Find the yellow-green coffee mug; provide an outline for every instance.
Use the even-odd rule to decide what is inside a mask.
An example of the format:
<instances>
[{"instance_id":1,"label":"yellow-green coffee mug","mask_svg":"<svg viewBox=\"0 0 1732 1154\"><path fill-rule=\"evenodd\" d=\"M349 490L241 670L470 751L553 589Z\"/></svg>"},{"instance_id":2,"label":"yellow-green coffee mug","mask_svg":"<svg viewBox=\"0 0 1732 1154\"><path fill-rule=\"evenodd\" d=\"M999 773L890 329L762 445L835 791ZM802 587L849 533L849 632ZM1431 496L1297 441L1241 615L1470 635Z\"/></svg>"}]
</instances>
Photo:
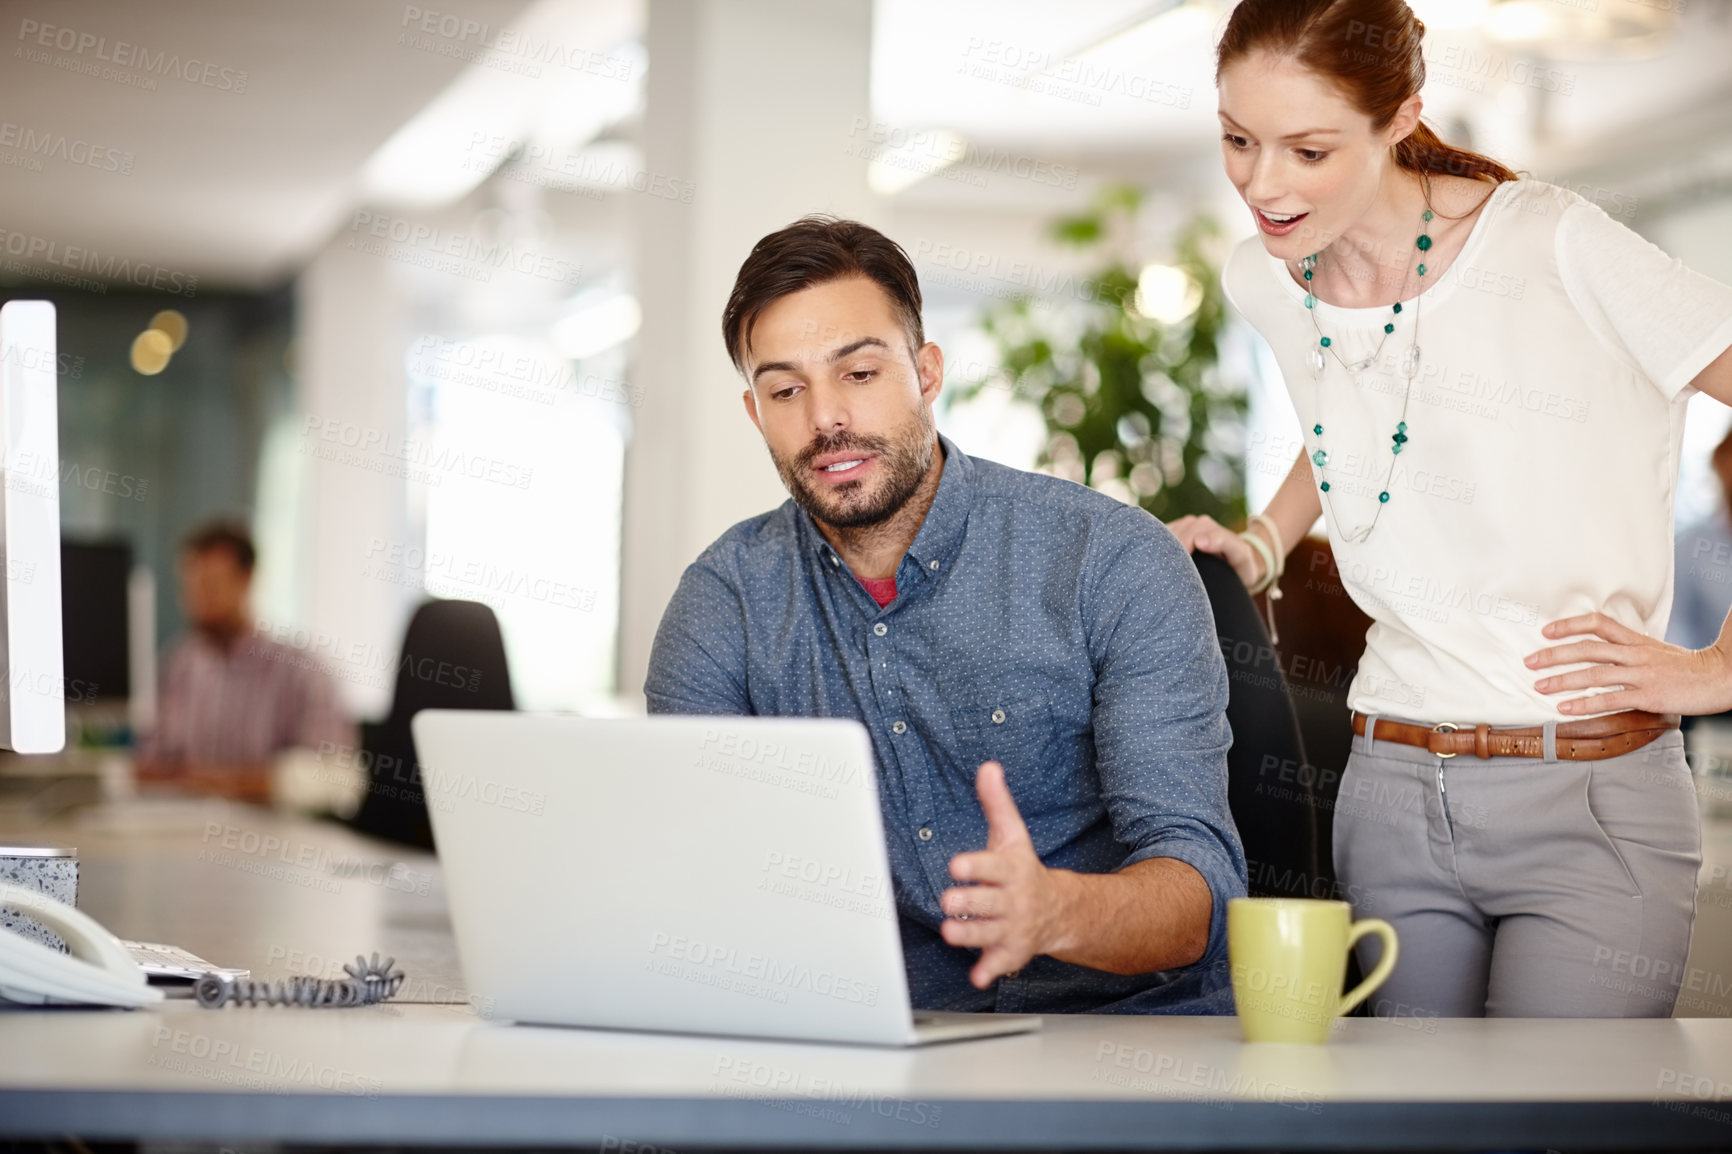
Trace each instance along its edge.
<instances>
[{"instance_id":1,"label":"yellow-green coffee mug","mask_svg":"<svg viewBox=\"0 0 1732 1154\"><path fill-rule=\"evenodd\" d=\"M1238 898L1229 900L1227 916L1228 950L1236 1009L1247 1041L1325 1043L1335 1018L1353 1009L1387 979L1397 961L1397 938L1392 926L1378 918L1352 922L1350 905L1342 901L1283 898ZM1383 940L1382 956L1373 971L1353 990L1342 996L1348 951L1363 935L1375 933Z\"/></svg>"}]
</instances>

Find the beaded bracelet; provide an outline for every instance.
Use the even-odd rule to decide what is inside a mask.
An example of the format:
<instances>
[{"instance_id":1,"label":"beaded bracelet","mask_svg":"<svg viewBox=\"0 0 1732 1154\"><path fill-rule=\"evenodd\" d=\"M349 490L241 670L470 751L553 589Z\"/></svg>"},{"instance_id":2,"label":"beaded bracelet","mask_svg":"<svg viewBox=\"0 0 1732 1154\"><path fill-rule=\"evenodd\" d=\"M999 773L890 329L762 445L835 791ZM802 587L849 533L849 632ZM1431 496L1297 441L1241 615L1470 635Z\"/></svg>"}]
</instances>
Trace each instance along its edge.
<instances>
[{"instance_id":1,"label":"beaded bracelet","mask_svg":"<svg viewBox=\"0 0 1732 1154\"><path fill-rule=\"evenodd\" d=\"M1247 588L1254 596L1263 592L1274 582L1276 564L1273 552L1269 544L1256 534L1247 531L1239 533L1239 537L1249 545L1261 560L1263 568L1261 576Z\"/></svg>"},{"instance_id":2,"label":"beaded bracelet","mask_svg":"<svg viewBox=\"0 0 1732 1154\"><path fill-rule=\"evenodd\" d=\"M1284 571L1284 565L1287 552L1279 528L1272 518L1263 513L1253 514L1249 519L1249 526L1261 526L1267 534L1276 560L1275 574L1277 582Z\"/></svg>"},{"instance_id":3,"label":"beaded bracelet","mask_svg":"<svg viewBox=\"0 0 1732 1154\"><path fill-rule=\"evenodd\" d=\"M1279 582L1284 573L1286 550L1279 530L1273 519L1259 512L1249 518L1249 526L1261 526L1269 536L1268 543L1249 530L1239 535L1249 543L1265 562L1264 576L1249 591L1254 595L1267 591L1267 623L1271 644L1279 644L1274 612L1274 603L1282 597Z\"/></svg>"}]
</instances>

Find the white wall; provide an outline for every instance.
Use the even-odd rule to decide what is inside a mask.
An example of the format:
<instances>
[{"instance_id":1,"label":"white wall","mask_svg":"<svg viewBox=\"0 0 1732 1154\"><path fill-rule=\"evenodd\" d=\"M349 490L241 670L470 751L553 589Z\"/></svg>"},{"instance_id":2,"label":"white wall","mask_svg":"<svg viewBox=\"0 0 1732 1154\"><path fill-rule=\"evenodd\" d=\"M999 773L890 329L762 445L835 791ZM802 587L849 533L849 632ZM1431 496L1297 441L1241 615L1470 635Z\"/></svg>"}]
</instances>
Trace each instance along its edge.
<instances>
[{"instance_id":1,"label":"white wall","mask_svg":"<svg viewBox=\"0 0 1732 1154\"><path fill-rule=\"evenodd\" d=\"M401 586L362 579L361 568L375 540L402 541L408 532L405 480L386 468L394 446L399 452L406 434L403 352L409 339L406 302L394 282L390 262L348 247L353 233L340 233L313 261L297 282L296 354L300 400L294 447L305 481L300 568L305 597L296 621L274 623L292 630L285 639L315 656L336 674L345 703L361 717L382 713L389 699L397 645L414 592Z\"/></svg>"},{"instance_id":2,"label":"white wall","mask_svg":"<svg viewBox=\"0 0 1732 1154\"><path fill-rule=\"evenodd\" d=\"M645 389L627 458L619 688L622 696L639 699L656 626L685 566L730 525L779 505L787 496L741 403L743 384L726 356L720 335L720 317L739 266L758 239L809 212L827 212L877 224L883 208L865 184L867 158L851 151L851 127L868 112L870 0L651 0L646 44L650 62L643 138L649 172L693 184L691 202L640 197L636 275L645 315L633 376Z\"/></svg>"}]
</instances>

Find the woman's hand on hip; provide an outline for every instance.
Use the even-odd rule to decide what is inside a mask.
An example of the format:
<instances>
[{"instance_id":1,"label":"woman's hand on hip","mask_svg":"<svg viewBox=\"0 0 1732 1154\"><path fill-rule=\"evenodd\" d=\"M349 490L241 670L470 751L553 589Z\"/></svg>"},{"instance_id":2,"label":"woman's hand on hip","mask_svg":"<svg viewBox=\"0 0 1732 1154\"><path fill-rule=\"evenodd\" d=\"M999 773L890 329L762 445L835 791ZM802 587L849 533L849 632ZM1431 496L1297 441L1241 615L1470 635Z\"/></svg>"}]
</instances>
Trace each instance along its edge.
<instances>
[{"instance_id":1,"label":"woman's hand on hip","mask_svg":"<svg viewBox=\"0 0 1732 1154\"><path fill-rule=\"evenodd\" d=\"M1229 563L1248 588L1262 576L1263 564L1257 553L1237 534L1205 515L1186 515L1166 525L1187 551L1200 551L1220 556Z\"/></svg>"},{"instance_id":2,"label":"woman's hand on hip","mask_svg":"<svg viewBox=\"0 0 1732 1154\"><path fill-rule=\"evenodd\" d=\"M1702 715L1732 709L1732 655L1718 643L1700 651L1669 644L1629 628L1599 612L1551 622L1542 630L1548 638L1589 635L1597 640L1580 640L1540 650L1526 657L1526 664L1533 669L1590 661L1590 667L1544 678L1534 683L1537 692L1552 694L1594 687L1615 686L1612 691L1564 700L1559 705L1560 714L1577 715L1636 709L1662 714Z\"/></svg>"}]
</instances>

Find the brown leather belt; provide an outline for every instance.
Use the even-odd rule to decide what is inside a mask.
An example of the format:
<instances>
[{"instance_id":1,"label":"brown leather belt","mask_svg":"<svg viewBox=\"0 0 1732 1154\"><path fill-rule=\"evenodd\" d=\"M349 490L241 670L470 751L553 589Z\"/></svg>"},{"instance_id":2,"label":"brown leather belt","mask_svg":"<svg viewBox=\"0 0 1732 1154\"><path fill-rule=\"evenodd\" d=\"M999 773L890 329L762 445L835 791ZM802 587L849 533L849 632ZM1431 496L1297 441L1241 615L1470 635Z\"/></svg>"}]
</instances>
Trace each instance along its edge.
<instances>
[{"instance_id":1,"label":"brown leather belt","mask_svg":"<svg viewBox=\"0 0 1732 1154\"><path fill-rule=\"evenodd\" d=\"M1544 757L1542 726L1494 728L1484 723L1470 726L1444 722L1430 727L1377 718L1373 739L1419 747L1442 758L1471 754L1483 759L1497 756ZM1594 718L1559 723L1556 728L1556 757L1565 760L1594 760L1621 755L1639 749L1680 724L1679 715L1662 715L1639 711L1625 711ZM1354 734L1364 736L1366 716L1355 712L1352 718Z\"/></svg>"}]
</instances>

